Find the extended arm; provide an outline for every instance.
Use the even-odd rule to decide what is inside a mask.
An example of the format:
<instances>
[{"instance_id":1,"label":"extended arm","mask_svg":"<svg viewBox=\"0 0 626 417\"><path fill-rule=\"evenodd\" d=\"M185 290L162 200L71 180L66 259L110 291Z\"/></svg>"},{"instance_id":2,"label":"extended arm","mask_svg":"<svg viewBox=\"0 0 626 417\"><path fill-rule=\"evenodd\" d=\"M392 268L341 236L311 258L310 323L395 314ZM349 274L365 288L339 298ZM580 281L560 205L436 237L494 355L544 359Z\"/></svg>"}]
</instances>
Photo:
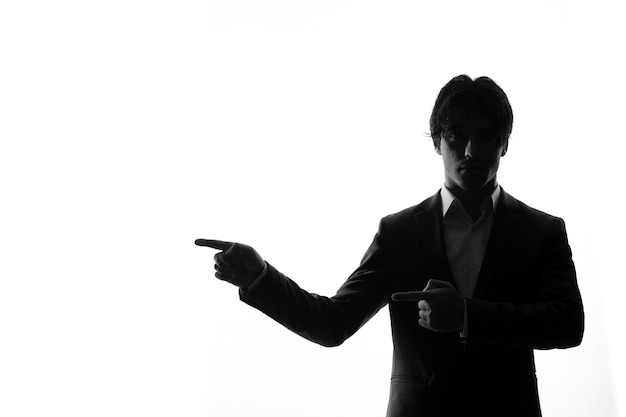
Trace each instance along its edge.
<instances>
[{"instance_id":1,"label":"extended arm","mask_svg":"<svg viewBox=\"0 0 626 417\"><path fill-rule=\"evenodd\" d=\"M383 275L375 266L375 262L381 257L376 238L358 270L347 280L333 297L323 296L306 291L271 265L264 262L255 250L246 245L200 239L195 244L223 250L215 256L217 278L230 282L240 287L240 296L241 300L263 312L292 331L316 343L326 346L337 346L348 338L386 304L388 296L384 287ZM261 274L265 275L260 279L255 279Z\"/></svg>"}]
</instances>

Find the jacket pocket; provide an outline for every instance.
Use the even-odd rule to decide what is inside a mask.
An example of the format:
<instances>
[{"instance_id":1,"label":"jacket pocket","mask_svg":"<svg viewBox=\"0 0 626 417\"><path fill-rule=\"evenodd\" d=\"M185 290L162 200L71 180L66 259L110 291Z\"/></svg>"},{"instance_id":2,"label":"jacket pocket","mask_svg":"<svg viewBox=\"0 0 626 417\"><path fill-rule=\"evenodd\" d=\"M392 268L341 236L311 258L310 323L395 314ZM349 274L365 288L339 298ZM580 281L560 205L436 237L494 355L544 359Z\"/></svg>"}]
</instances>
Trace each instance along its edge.
<instances>
[{"instance_id":1,"label":"jacket pocket","mask_svg":"<svg viewBox=\"0 0 626 417\"><path fill-rule=\"evenodd\" d=\"M392 376L391 378L391 382L394 383L405 383L424 384L428 384L429 380L429 379L425 377L421 377L409 376L399 375L401 376Z\"/></svg>"},{"instance_id":2,"label":"jacket pocket","mask_svg":"<svg viewBox=\"0 0 626 417\"><path fill-rule=\"evenodd\" d=\"M392 376L391 381L389 403L386 417L426 416L429 408L428 391L428 379L424 377L404 376Z\"/></svg>"}]
</instances>

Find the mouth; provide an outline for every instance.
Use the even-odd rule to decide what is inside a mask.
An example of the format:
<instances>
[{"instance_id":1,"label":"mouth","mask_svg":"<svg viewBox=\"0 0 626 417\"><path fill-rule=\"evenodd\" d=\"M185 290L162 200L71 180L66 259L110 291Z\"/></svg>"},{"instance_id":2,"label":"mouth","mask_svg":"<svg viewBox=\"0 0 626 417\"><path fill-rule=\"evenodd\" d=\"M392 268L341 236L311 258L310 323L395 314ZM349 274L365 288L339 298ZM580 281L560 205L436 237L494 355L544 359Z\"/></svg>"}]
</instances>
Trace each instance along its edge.
<instances>
[{"instance_id":1,"label":"mouth","mask_svg":"<svg viewBox=\"0 0 626 417\"><path fill-rule=\"evenodd\" d=\"M481 167L473 166L461 166L459 169L459 174L465 177L482 177L484 172L484 171Z\"/></svg>"}]
</instances>

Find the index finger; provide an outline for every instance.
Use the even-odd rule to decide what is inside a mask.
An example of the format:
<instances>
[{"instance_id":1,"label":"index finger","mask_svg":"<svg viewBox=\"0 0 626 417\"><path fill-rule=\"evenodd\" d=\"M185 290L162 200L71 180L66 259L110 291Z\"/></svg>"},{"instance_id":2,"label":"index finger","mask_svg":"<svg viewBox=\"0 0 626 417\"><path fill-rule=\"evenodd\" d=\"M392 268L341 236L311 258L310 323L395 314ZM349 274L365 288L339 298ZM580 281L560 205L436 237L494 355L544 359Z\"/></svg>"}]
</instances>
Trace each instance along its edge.
<instances>
[{"instance_id":1,"label":"index finger","mask_svg":"<svg viewBox=\"0 0 626 417\"><path fill-rule=\"evenodd\" d=\"M426 291L411 291L409 292L400 292L392 294L392 300L394 301L407 302L405 301L413 302L417 302L421 300L425 300L429 298Z\"/></svg>"},{"instance_id":2,"label":"index finger","mask_svg":"<svg viewBox=\"0 0 626 417\"><path fill-rule=\"evenodd\" d=\"M233 242L224 241L216 240L200 239L195 240L195 245L209 247L220 250L225 251L231 248L234 244Z\"/></svg>"}]
</instances>

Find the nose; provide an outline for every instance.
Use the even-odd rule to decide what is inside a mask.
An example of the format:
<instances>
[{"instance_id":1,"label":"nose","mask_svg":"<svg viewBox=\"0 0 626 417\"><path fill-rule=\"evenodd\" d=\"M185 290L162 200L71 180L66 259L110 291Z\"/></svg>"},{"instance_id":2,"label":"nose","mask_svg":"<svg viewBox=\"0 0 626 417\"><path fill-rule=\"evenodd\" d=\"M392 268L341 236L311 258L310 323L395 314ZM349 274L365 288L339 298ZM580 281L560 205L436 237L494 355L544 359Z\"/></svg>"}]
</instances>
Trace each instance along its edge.
<instances>
[{"instance_id":1,"label":"nose","mask_svg":"<svg viewBox=\"0 0 626 417\"><path fill-rule=\"evenodd\" d=\"M477 156L478 150L476 139L472 136L470 136L467 141L467 142L465 146L464 153L465 157L469 159L474 158Z\"/></svg>"}]
</instances>

